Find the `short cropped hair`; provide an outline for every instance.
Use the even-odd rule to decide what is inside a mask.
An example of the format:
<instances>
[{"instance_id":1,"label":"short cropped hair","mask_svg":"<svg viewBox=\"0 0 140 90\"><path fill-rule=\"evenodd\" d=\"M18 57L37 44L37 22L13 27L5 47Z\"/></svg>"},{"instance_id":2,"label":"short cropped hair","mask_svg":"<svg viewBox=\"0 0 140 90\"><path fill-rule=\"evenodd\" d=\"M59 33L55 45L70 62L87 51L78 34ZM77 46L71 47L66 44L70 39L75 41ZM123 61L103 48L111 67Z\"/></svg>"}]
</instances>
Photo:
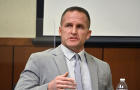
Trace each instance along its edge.
<instances>
[{"instance_id":1,"label":"short cropped hair","mask_svg":"<svg viewBox=\"0 0 140 90\"><path fill-rule=\"evenodd\" d=\"M72 7L70 7L66 9L63 13L61 17L61 22L60 23L62 26L62 21L65 14L69 11L76 11L81 12L85 14L88 20L88 28L90 28L90 21L91 23L90 18L88 11L85 9L81 7L75 6Z\"/></svg>"}]
</instances>

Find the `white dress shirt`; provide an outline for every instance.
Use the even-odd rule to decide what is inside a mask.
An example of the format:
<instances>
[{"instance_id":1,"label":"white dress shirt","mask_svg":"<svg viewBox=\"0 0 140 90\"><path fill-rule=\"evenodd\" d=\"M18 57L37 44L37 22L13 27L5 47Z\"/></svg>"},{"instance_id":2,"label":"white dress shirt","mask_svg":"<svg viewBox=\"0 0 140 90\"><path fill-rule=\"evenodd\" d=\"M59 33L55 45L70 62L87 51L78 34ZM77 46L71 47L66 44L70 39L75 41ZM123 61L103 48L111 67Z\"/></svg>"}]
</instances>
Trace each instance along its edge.
<instances>
[{"instance_id":1,"label":"white dress shirt","mask_svg":"<svg viewBox=\"0 0 140 90\"><path fill-rule=\"evenodd\" d=\"M81 72L82 80L83 90L92 90L91 85L91 80L89 71L86 58L85 55L84 51L85 53L84 48L82 51L78 53L80 55L81 59L80 64L81 68ZM76 79L75 78L74 70L75 64L74 56L76 53L66 47L65 46L61 44L61 48L65 56L66 62L68 67L69 73L69 77Z\"/></svg>"}]
</instances>

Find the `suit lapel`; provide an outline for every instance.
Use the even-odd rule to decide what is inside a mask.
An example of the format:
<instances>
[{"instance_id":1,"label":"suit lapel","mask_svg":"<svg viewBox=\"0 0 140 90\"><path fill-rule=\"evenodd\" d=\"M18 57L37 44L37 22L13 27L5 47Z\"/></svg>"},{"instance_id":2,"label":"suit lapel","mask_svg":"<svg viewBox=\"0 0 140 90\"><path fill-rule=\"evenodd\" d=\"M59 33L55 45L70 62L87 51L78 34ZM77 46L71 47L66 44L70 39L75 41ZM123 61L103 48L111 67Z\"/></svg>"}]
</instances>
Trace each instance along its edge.
<instances>
[{"instance_id":1,"label":"suit lapel","mask_svg":"<svg viewBox=\"0 0 140 90\"><path fill-rule=\"evenodd\" d=\"M61 74L65 74L63 73L68 72L68 70L65 58L64 59L64 55L59 55L55 57L56 64L60 73Z\"/></svg>"},{"instance_id":2,"label":"suit lapel","mask_svg":"<svg viewBox=\"0 0 140 90\"><path fill-rule=\"evenodd\" d=\"M60 45L53 51L53 55L55 56L54 62L55 61L57 67L60 75L64 74L64 73L68 72L68 69L64 55L64 54L61 49ZM70 89L64 89L67 90L72 90Z\"/></svg>"},{"instance_id":3,"label":"suit lapel","mask_svg":"<svg viewBox=\"0 0 140 90\"><path fill-rule=\"evenodd\" d=\"M87 53L86 52L86 57L89 70L91 79L91 82L92 90L98 90L98 81L97 68L96 64L92 57Z\"/></svg>"},{"instance_id":4,"label":"suit lapel","mask_svg":"<svg viewBox=\"0 0 140 90\"><path fill-rule=\"evenodd\" d=\"M69 71L68 70L68 69L65 58L64 59L64 55L62 51L60 46L58 47L54 50L53 55L55 55L55 62L57 67L59 71L60 76L61 75Z\"/></svg>"}]
</instances>

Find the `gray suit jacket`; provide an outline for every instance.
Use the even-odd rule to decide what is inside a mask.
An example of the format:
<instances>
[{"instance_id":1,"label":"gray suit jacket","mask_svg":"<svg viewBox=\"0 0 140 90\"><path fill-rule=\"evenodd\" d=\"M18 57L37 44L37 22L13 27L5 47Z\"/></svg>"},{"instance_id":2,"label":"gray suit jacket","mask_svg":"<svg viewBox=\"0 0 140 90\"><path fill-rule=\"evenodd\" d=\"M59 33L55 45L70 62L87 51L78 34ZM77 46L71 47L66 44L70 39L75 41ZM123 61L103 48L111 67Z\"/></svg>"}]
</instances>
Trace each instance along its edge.
<instances>
[{"instance_id":1,"label":"gray suit jacket","mask_svg":"<svg viewBox=\"0 0 140 90\"><path fill-rule=\"evenodd\" d=\"M68 68L64 56L63 52L61 50L60 46L54 49L50 49L45 51L32 54L29 59L27 63L23 72L21 73L20 78L15 88L15 90L47 90L48 84L51 80L53 80L56 76L64 74L66 72L68 72ZM87 53L86 52L87 63L88 65L91 78L92 90L113 90L112 84L112 80L111 73L109 65L105 62L98 59L92 56Z\"/></svg>"}]
</instances>

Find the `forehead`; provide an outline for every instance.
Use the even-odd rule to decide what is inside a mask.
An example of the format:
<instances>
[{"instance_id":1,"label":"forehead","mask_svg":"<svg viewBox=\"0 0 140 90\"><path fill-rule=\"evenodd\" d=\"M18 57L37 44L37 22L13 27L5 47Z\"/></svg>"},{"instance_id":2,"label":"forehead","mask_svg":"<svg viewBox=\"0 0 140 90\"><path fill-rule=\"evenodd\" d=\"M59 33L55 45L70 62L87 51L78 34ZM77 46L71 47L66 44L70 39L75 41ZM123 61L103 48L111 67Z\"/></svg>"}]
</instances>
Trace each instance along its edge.
<instances>
[{"instance_id":1,"label":"forehead","mask_svg":"<svg viewBox=\"0 0 140 90\"><path fill-rule=\"evenodd\" d=\"M83 12L75 11L70 11L66 12L62 19L62 23L68 21L81 21L87 23L88 22L88 18L86 16Z\"/></svg>"}]
</instances>

